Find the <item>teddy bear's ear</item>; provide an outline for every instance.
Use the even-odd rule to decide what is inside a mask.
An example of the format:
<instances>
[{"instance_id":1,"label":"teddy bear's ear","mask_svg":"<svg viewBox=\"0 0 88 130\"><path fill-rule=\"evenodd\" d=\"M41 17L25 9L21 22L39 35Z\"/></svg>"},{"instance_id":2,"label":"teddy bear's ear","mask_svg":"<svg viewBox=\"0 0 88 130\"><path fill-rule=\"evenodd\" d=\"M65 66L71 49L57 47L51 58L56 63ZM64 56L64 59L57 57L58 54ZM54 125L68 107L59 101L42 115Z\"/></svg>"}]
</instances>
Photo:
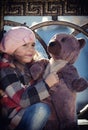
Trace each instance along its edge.
<instances>
[{"instance_id":1,"label":"teddy bear's ear","mask_svg":"<svg viewBox=\"0 0 88 130\"><path fill-rule=\"evenodd\" d=\"M79 39L78 40L78 41L80 45L80 49L84 47L86 43L85 40L86 39L81 38Z\"/></svg>"}]
</instances>

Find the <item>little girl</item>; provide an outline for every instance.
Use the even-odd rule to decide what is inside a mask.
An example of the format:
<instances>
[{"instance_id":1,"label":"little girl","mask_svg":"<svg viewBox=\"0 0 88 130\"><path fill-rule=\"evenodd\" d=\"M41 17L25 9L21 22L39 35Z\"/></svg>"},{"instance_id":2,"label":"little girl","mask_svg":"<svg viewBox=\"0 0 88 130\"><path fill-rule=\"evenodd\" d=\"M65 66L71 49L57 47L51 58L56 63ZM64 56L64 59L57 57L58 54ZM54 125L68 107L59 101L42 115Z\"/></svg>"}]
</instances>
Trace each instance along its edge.
<instances>
[{"instance_id":1,"label":"little girl","mask_svg":"<svg viewBox=\"0 0 88 130\"><path fill-rule=\"evenodd\" d=\"M35 45L35 36L33 32L33 31L26 27L20 26L18 27L14 27L7 32L4 36L0 44L0 50L2 53L2 57L0 60L0 86L1 92L0 90L1 95L0 96L2 108L2 113L5 118L6 116L8 127L11 130L42 130L46 123L50 115L51 110L50 109L48 105L41 102L41 101L49 96L49 93L50 87L59 82L59 80L57 74L53 73L49 74L45 80L42 80L32 86L31 83L31 77L28 72L27 63L30 63L30 66L33 62L36 54Z\"/></svg>"}]
</instances>

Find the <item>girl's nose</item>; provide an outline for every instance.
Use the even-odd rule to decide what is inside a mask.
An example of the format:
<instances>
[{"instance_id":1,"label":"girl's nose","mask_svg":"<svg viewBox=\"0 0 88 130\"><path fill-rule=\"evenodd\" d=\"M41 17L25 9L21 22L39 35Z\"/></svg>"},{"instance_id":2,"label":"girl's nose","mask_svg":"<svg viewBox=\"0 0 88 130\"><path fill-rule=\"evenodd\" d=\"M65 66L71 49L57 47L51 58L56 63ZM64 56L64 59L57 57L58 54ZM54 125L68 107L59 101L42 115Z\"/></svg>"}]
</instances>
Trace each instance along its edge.
<instances>
[{"instance_id":1,"label":"girl's nose","mask_svg":"<svg viewBox=\"0 0 88 130\"><path fill-rule=\"evenodd\" d=\"M29 45L28 45L27 49L34 52L35 50L35 48L33 46Z\"/></svg>"}]
</instances>

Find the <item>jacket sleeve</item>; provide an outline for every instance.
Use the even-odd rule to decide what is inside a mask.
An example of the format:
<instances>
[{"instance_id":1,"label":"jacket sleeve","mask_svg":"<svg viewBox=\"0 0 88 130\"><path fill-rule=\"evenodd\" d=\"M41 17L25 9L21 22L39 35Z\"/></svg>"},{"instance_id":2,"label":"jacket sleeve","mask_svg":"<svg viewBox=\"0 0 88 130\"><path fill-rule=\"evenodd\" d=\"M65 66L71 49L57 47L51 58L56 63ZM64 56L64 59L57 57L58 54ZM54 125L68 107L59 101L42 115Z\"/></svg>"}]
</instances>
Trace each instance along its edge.
<instances>
[{"instance_id":1,"label":"jacket sleeve","mask_svg":"<svg viewBox=\"0 0 88 130\"><path fill-rule=\"evenodd\" d=\"M13 68L5 68L1 70L0 71L0 88L5 91L6 95L10 97L13 102L14 102L21 106L21 107L25 107L32 104L36 103L48 97L49 96L48 87L46 83L42 80L31 86L26 86L21 83L16 73Z\"/></svg>"}]
</instances>

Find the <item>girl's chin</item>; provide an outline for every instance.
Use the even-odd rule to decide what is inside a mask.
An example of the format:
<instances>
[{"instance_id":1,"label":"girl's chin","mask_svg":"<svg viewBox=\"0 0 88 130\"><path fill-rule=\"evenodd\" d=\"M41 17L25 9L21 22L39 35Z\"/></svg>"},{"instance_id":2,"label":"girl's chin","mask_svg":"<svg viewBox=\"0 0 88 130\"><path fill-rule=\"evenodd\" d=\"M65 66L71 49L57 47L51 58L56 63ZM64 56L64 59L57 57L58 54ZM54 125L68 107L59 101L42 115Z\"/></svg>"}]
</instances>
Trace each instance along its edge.
<instances>
[{"instance_id":1,"label":"girl's chin","mask_svg":"<svg viewBox=\"0 0 88 130\"><path fill-rule=\"evenodd\" d=\"M31 59L29 60L25 60L22 62L27 63L28 63L32 61Z\"/></svg>"}]
</instances>

